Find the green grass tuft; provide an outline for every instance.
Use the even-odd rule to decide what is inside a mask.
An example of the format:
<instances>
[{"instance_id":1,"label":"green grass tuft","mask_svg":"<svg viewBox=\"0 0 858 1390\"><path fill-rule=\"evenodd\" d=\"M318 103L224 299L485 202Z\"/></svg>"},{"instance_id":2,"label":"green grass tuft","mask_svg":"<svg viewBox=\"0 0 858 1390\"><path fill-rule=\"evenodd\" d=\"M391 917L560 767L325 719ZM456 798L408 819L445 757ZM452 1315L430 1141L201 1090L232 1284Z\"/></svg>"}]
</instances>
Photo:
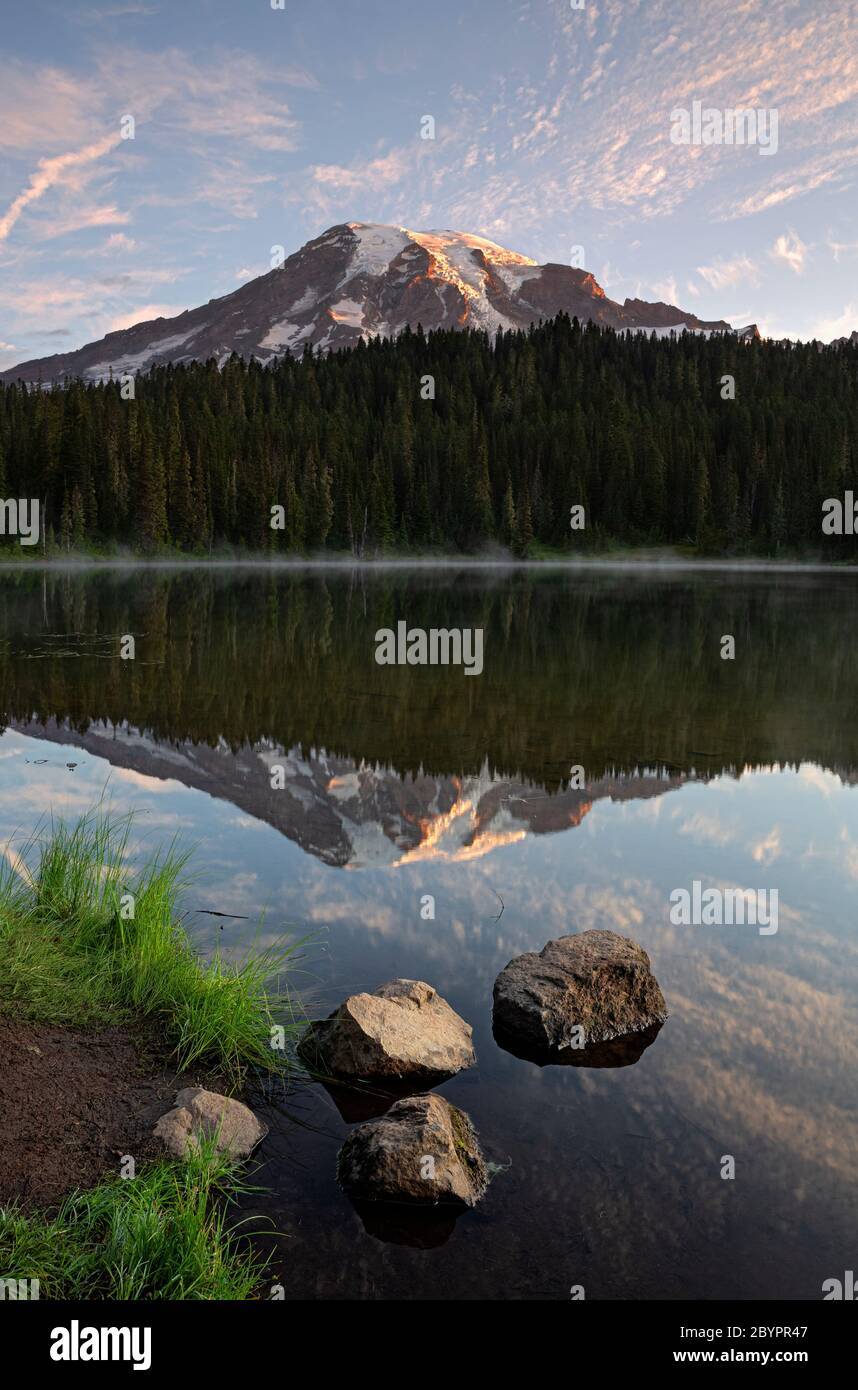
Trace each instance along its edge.
<instances>
[{"instance_id":1,"label":"green grass tuft","mask_svg":"<svg viewBox=\"0 0 858 1390\"><path fill-rule=\"evenodd\" d=\"M91 1190L70 1194L54 1216L31 1215L16 1207L0 1209L0 1278L39 1280L39 1298L57 1300L243 1300L254 1296L264 1276L267 1262L254 1253L236 1227L229 1224L228 1209L240 1193L251 1190L210 1141L185 1160L164 1159L145 1168L134 1179L111 1178Z\"/></svg>"},{"instance_id":2,"label":"green grass tuft","mask_svg":"<svg viewBox=\"0 0 858 1390\"><path fill-rule=\"evenodd\" d=\"M177 919L176 901L188 857L173 846L135 874L129 863L130 816L113 819L99 808L72 825L52 823L48 835L35 834L18 857L0 866L0 1010L36 1021L83 1026L125 1023L143 1019L157 1021L180 1070L202 1062L218 1071L231 1087L239 1086L247 1066L276 1071L283 1065L284 1053L271 1048L271 1027L280 1023L292 1034L300 1024L277 980L297 946L247 951L241 959L228 962L217 952L211 960L201 960ZM129 915L129 894L133 895L133 915Z\"/></svg>"}]
</instances>

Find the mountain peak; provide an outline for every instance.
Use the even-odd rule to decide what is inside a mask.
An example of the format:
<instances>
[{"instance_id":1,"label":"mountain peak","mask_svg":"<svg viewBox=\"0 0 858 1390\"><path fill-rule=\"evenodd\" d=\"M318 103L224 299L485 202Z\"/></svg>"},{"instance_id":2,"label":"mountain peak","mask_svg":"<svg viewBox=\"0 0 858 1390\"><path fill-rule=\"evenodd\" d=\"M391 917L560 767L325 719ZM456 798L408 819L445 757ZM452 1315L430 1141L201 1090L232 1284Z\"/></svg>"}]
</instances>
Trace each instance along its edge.
<instances>
[{"instance_id":1,"label":"mountain peak","mask_svg":"<svg viewBox=\"0 0 858 1390\"><path fill-rule=\"evenodd\" d=\"M704 322L674 306L627 299L622 306L608 298L590 271L555 263L541 264L476 233L446 229L420 231L400 226L358 220L334 225L296 251L281 266L200 307L169 319L159 318L116 331L73 352L25 362L0 374L0 379L49 383L74 377L95 380L141 372L160 364L216 359L221 366L233 352L269 363L286 353L343 349L376 336L393 337L407 327L497 330L522 329L562 312L618 330L668 332L687 329L698 332L731 331L726 321Z\"/></svg>"}]
</instances>

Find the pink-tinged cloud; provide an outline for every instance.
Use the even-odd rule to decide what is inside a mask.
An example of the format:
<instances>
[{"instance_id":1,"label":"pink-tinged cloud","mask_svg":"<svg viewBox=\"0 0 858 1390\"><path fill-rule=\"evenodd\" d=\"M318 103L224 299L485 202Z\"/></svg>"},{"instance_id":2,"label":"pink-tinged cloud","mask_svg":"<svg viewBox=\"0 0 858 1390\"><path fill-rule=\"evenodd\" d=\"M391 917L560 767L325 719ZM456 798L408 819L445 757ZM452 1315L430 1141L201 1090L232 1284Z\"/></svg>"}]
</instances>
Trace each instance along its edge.
<instances>
[{"instance_id":1,"label":"pink-tinged cloud","mask_svg":"<svg viewBox=\"0 0 858 1390\"><path fill-rule=\"evenodd\" d=\"M114 149L122 137L118 131L78 150L63 155L40 159L35 172L31 175L29 185L13 202L0 220L0 243L7 238L25 209L40 198L53 186L62 182L67 173L100 158Z\"/></svg>"},{"instance_id":2,"label":"pink-tinged cloud","mask_svg":"<svg viewBox=\"0 0 858 1390\"><path fill-rule=\"evenodd\" d=\"M697 272L713 290L718 290L734 286L746 281L756 285L758 278L758 268L746 254L741 254L728 261L718 260L710 265L697 267Z\"/></svg>"},{"instance_id":3,"label":"pink-tinged cloud","mask_svg":"<svg viewBox=\"0 0 858 1390\"><path fill-rule=\"evenodd\" d=\"M129 328L139 323L145 322L159 318L170 318L181 314L189 306L185 305L177 305L150 303L126 313L117 316L110 321L109 331L116 331Z\"/></svg>"},{"instance_id":4,"label":"pink-tinged cloud","mask_svg":"<svg viewBox=\"0 0 858 1390\"><path fill-rule=\"evenodd\" d=\"M349 168L336 165L317 165L312 168L312 176L315 182L342 191L379 190L400 180L408 170L410 162L406 152L395 150L386 155Z\"/></svg>"},{"instance_id":5,"label":"pink-tinged cloud","mask_svg":"<svg viewBox=\"0 0 858 1390\"><path fill-rule=\"evenodd\" d=\"M52 239L78 230L117 225L127 225L131 219L130 213L119 211L115 204L103 206L95 206L75 212L64 218L52 218L39 227L39 236L43 239Z\"/></svg>"},{"instance_id":6,"label":"pink-tinged cloud","mask_svg":"<svg viewBox=\"0 0 858 1390\"><path fill-rule=\"evenodd\" d=\"M4 54L0 62L0 148L19 156L29 150L36 154L44 149L46 140L51 132L60 132L68 144L82 144L91 138L103 108L103 98L93 83L58 66L37 66L7 58ZM4 32L4 50L11 48L11 34Z\"/></svg>"},{"instance_id":7,"label":"pink-tinged cloud","mask_svg":"<svg viewBox=\"0 0 858 1390\"><path fill-rule=\"evenodd\" d=\"M133 250L137 244L135 240L124 233L120 232L111 234L100 250L106 253L110 253Z\"/></svg>"},{"instance_id":8,"label":"pink-tinged cloud","mask_svg":"<svg viewBox=\"0 0 858 1390\"><path fill-rule=\"evenodd\" d=\"M803 273L808 247L795 232L789 231L788 233L780 235L769 253L772 259L787 266L799 275Z\"/></svg>"}]
</instances>

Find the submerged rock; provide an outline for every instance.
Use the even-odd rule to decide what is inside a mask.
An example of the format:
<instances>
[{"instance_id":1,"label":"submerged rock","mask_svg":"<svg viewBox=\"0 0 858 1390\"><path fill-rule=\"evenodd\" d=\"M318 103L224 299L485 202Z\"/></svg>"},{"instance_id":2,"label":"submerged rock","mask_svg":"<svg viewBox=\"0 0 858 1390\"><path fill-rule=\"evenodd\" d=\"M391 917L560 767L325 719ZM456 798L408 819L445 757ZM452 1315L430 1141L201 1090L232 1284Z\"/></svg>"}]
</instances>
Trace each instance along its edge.
<instances>
[{"instance_id":1,"label":"submerged rock","mask_svg":"<svg viewBox=\"0 0 858 1390\"><path fill-rule=\"evenodd\" d=\"M175 1107L160 1118L155 1126L153 1133L170 1151L182 1158L198 1148L200 1139L215 1136L217 1150L236 1159L246 1158L269 1131L247 1106L238 1101L207 1090L191 1087L179 1091L175 1098Z\"/></svg>"},{"instance_id":2,"label":"submerged rock","mask_svg":"<svg viewBox=\"0 0 858 1390\"><path fill-rule=\"evenodd\" d=\"M357 1127L347 1138L339 1153L337 1175L342 1188L356 1201L407 1202L473 1207L480 1200L488 1184L487 1169L475 1131L467 1115L436 1094L409 1097L395 1103L386 1115Z\"/></svg>"},{"instance_id":3,"label":"submerged rock","mask_svg":"<svg viewBox=\"0 0 858 1390\"><path fill-rule=\"evenodd\" d=\"M581 1049L583 1053L597 1045L647 1030L664 1022L668 1015L665 1001L645 951L635 942L608 930L593 930L549 942L539 953L527 953L513 959L497 977L494 987L493 1021L496 1034L538 1054L558 1054Z\"/></svg>"},{"instance_id":4,"label":"submerged rock","mask_svg":"<svg viewBox=\"0 0 858 1390\"><path fill-rule=\"evenodd\" d=\"M351 995L327 1019L311 1024L299 1043L298 1052L309 1067L332 1078L374 1080L398 1078L418 1084L443 1079L475 1063L471 1028L426 982L398 979L380 986L375 992Z\"/></svg>"}]
</instances>

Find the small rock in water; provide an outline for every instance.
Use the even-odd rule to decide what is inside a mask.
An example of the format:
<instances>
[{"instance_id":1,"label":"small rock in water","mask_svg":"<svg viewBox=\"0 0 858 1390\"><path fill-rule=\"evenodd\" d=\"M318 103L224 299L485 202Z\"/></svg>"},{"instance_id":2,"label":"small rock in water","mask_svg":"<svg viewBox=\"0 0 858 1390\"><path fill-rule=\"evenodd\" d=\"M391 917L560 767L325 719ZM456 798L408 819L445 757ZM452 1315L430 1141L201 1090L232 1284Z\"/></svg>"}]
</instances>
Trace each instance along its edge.
<instances>
[{"instance_id":1,"label":"small rock in water","mask_svg":"<svg viewBox=\"0 0 858 1390\"><path fill-rule=\"evenodd\" d=\"M248 1107L236 1100L208 1090L190 1087L179 1091L175 1098L175 1107L161 1117L155 1125L153 1133L170 1151L180 1157L185 1157L199 1147L200 1138L208 1138L217 1135L216 1147L218 1151L236 1159L246 1158L269 1131Z\"/></svg>"},{"instance_id":2,"label":"small rock in water","mask_svg":"<svg viewBox=\"0 0 858 1390\"><path fill-rule=\"evenodd\" d=\"M418 1084L442 1079L474 1064L476 1059L472 1043L472 1029L426 982L398 979L380 986L375 992L351 995L327 1019L311 1024L299 1043L298 1052L310 1068L335 1078L374 1080L398 1078Z\"/></svg>"},{"instance_id":3,"label":"small rock in water","mask_svg":"<svg viewBox=\"0 0 858 1390\"><path fill-rule=\"evenodd\" d=\"M340 1184L352 1199L453 1205L473 1208L485 1192L488 1181L487 1169L475 1131L467 1115L436 1094L408 1097L395 1103L385 1115L353 1129L340 1150L337 1173Z\"/></svg>"},{"instance_id":4,"label":"small rock in water","mask_svg":"<svg viewBox=\"0 0 858 1390\"><path fill-rule=\"evenodd\" d=\"M585 1048L642 1031L663 1022L668 1017L665 1001L644 949L630 939L606 930L593 930L549 942L539 953L527 953L513 959L497 977L494 987L493 1021L497 1031L543 1053L558 1053L571 1048Z\"/></svg>"}]
</instances>

